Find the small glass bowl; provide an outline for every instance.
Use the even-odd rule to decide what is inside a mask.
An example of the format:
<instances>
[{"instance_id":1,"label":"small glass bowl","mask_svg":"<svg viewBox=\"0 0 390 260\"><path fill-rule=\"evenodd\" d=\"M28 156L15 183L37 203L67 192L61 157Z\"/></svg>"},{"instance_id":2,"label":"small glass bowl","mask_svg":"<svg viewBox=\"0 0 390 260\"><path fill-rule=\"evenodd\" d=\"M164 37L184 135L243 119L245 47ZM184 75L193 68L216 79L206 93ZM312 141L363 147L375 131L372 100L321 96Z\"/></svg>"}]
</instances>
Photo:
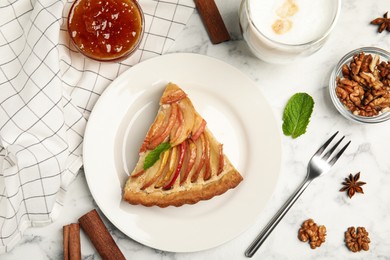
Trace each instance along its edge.
<instances>
[{"instance_id":1,"label":"small glass bowl","mask_svg":"<svg viewBox=\"0 0 390 260\"><path fill-rule=\"evenodd\" d=\"M370 116L362 116L353 114L341 101L337 96L336 91L335 92L337 83L336 84L337 77L343 78L342 71L342 67L345 63L349 65L354 55L363 52L366 54L379 55L381 61L390 61L390 53L382 49L375 47L361 47L363 48L356 49L346 54L337 64L331 74L329 84L329 90L331 99L334 105L341 115L350 120L355 122L362 123L369 123L367 124L380 123L386 121L390 119L390 112L385 112L377 114L379 115L368 117Z\"/></svg>"},{"instance_id":2,"label":"small glass bowl","mask_svg":"<svg viewBox=\"0 0 390 260\"><path fill-rule=\"evenodd\" d=\"M69 11L68 20L68 34L73 44L80 53L89 58L100 62L113 61L120 61L130 56L138 49L143 37L145 29L145 19L143 11L137 0L107 0L103 1L87 0L75 0ZM113 24L115 28L124 29L122 27L129 28L129 21L133 22L135 20L133 15L130 19L126 19L121 23L115 20L125 12L131 10L135 7L140 24L138 35L133 44L126 46L129 41L128 35L130 35L130 32L125 33L117 31L110 31L110 33L103 33L103 36L114 34L121 35L119 39L117 35L116 42L118 48L111 48L112 44L106 44L107 50L103 55L102 49L96 48L97 52L92 52L89 50L83 49L84 43L95 42L102 42L98 31L94 31L94 36L96 32L96 39L86 38L92 36L91 31L100 26L105 28ZM97 13L99 15L109 11L107 9L103 10L103 8L111 8L115 3L115 8L127 8L131 5L130 9L114 9L116 13L110 13L112 21L104 20L108 17L99 18L97 15L87 14L84 13L85 10L80 11L76 11L76 8L86 8L88 11L91 10L95 12L97 10L96 6L92 6L91 3L96 5L100 3L102 10ZM88 29L87 27L86 19L94 19L96 18ZM105 38L103 40L109 42L109 38ZM82 35L77 38L76 40L76 35ZM86 30L84 35L82 30ZM97 54L100 50L101 55ZM71 23L75 20L75 24Z\"/></svg>"}]
</instances>

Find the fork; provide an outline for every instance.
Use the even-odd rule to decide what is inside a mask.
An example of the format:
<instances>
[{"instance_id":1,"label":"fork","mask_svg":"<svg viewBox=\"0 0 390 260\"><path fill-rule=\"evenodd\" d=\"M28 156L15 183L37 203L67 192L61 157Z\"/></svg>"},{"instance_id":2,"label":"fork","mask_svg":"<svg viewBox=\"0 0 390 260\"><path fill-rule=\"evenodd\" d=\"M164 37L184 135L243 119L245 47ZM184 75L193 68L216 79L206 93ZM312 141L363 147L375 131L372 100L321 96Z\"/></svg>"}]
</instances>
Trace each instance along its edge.
<instances>
[{"instance_id":1,"label":"fork","mask_svg":"<svg viewBox=\"0 0 390 260\"><path fill-rule=\"evenodd\" d=\"M290 197L270 221L267 225L251 244L245 252L245 256L252 257L270 234L277 225L296 201L314 179L329 171L330 169L336 162L348 147L351 141L350 141L333 157L329 159L332 154L345 137L344 136L331 148L323 155L322 154L338 133L338 130L324 143L312 157L308 163L307 174L304 180L295 192Z\"/></svg>"}]
</instances>

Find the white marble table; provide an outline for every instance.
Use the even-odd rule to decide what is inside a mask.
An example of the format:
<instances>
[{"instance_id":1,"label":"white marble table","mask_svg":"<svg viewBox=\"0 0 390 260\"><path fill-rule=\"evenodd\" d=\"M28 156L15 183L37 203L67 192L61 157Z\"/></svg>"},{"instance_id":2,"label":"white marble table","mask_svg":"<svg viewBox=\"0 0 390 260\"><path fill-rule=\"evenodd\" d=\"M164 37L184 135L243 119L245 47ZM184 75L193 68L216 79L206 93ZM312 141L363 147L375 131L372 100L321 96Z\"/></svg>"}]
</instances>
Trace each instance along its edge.
<instances>
[{"instance_id":1,"label":"white marble table","mask_svg":"<svg viewBox=\"0 0 390 260\"><path fill-rule=\"evenodd\" d=\"M329 174L313 182L255 255L255 259L390 259L390 161L389 157L390 137L390 122L374 125L363 125L350 122L343 118L332 105L327 89L330 72L338 60L347 52L358 47L375 46L390 50L390 33L377 34L375 26L368 25L370 20L381 15L390 9L389 0L343 0L341 17L336 28L323 48L312 56L296 63L282 66L267 64L253 57L240 36L237 11L239 4L239 0L219 0L218 3L226 23L233 37L232 41L216 45L211 44L197 13L192 16L189 23L177 40L170 52L191 52L205 54L222 60L238 68L250 77L261 90L271 105L280 127L283 153L280 177L273 195L258 220L244 233L231 241L216 248L200 252L190 253L174 253L158 251L144 246L128 238L105 220L115 240L128 259L245 259L244 251L253 239L304 178L307 162L312 153L325 138L338 129L353 142L347 152ZM68 192L63 211L59 219L54 223L45 227L28 229L22 241L13 251L1 256L1 260L18 259L62 259L62 225L77 221L79 216L96 207L87 185L84 174L80 173ZM296 92L307 92L315 99L315 108L306 134L295 140L283 135L281 130L282 112L288 98ZM300 242L297 238L297 232L302 221L310 217L318 223L326 225L328 232L326 243L316 250L311 250L307 244ZM364 226L370 234L371 243L369 252L351 253L344 245L344 231L350 226ZM361 180L368 182L364 187L364 195L359 194L351 199L339 191L343 177L361 171ZM83 259L100 259L94 248L83 233L81 237Z\"/></svg>"}]
</instances>

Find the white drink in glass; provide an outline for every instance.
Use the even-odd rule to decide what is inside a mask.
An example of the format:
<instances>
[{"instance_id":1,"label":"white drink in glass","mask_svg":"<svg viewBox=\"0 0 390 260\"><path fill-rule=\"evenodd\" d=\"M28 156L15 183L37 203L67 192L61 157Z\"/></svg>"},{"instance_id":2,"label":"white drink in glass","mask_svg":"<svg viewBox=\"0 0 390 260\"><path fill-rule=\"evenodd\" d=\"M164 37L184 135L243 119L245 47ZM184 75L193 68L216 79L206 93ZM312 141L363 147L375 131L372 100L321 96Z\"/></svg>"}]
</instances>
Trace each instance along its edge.
<instances>
[{"instance_id":1,"label":"white drink in glass","mask_svg":"<svg viewBox=\"0 0 390 260\"><path fill-rule=\"evenodd\" d=\"M323 45L332 29L335 25L340 11L341 0L243 0L240 10L240 23L244 38L254 55L265 61L273 63L288 63L293 61L300 57L308 56L319 49Z\"/></svg>"}]
</instances>

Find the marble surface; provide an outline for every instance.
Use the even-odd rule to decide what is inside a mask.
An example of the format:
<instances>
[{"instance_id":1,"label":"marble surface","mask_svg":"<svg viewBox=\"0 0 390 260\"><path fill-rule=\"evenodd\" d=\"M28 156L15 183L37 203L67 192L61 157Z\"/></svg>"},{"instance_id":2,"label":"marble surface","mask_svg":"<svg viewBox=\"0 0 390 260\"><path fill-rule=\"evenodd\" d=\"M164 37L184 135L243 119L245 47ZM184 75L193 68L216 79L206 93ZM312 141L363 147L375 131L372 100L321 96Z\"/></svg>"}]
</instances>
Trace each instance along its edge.
<instances>
[{"instance_id":1,"label":"marble surface","mask_svg":"<svg viewBox=\"0 0 390 260\"><path fill-rule=\"evenodd\" d=\"M390 121L375 125L363 125L350 122L343 118L332 105L327 89L330 72L339 59L346 53L353 49L365 46L375 46L390 50L390 33L386 32L378 34L375 27L367 23L374 18L380 16L390 8L389 0L378 0L374 2L369 0L343 0L341 15L337 25L324 47L312 56L289 65L277 65L267 64L255 58L249 51L240 34L238 22L238 14L239 0L217 0L219 7L233 39L228 42L216 45L211 44L197 12L192 16L188 24L177 40L170 52L187 52L200 53L220 59L238 68L254 81L271 105L279 125L283 151L280 175L276 188L269 202L257 221L246 232L227 243L209 250L191 253L175 253L158 251L144 246L127 237L104 219L115 240L128 259L245 259L244 251L258 233L300 183L306 174L306 165L311 155L330 134L338 130L352 141L346 153L329 173L312 183L268 238L252 259L390 259L390 162L389 157L390 137ZM78 217L90 210L97 207L90 193L82 171L69 189L65 202L63 212L57 221L45 227L27 229L21 243L12 251L0 257L3 260L22 259L62 259L62 225L77 221ZM289 97L297 92L307 92L314 98L315 104L314 111L306 134L296 139L284 136L281 130L283 109ZM309 217L326 226L328 231L326 243L316 250L311 250L307 244L297 240L297 232L301 223ZM350 226L364 226L370 234L371 243L369 252L351 253L344 245L344 231ZM358 194L351 199L339 191L344 176L361 171L361 179L367 183L364 187L365 194ZM83 259L101 259L85 235L81 233L82 253Z\"/></svg>"}]
</instances>

